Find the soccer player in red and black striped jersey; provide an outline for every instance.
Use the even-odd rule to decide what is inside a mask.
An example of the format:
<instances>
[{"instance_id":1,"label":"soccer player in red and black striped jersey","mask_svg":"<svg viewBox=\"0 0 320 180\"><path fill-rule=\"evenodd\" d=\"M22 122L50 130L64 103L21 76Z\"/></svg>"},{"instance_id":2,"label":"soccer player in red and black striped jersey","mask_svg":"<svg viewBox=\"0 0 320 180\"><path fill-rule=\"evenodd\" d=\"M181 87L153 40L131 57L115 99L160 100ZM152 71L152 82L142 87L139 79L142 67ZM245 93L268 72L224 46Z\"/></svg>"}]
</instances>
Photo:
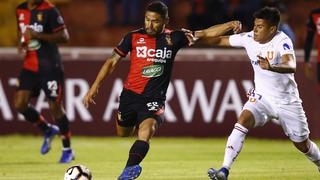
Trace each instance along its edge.
<instances>
[{"instance_id":1,"label":"soccer player in red and black striped jersey","mask_svg":"<svg viewBox=\"0 0 320 180\"><path fill-rule=\"evenodd\" d=\"M308 21L307 26L307 35L305 40L304 53L304 58L305 62L304 67L305 74L308 78L312 79L313 72L312 71L311 64L309 63L310 59L311 49L312 49L314 36L316 33L316 42L318 51L317 64L317 74L318 90L319 94L320 92L320 8L316 9L315 9L310 12Z\"/></svg>"},{"instance_id":2,"label":"soccer player in red and black striped jersey","mask_svg":"<svg viewBox=\"0 0 320 180\"><path fill-rule=\"evenodd\" d=\"M169 19L167 6L160 1L155 1L147 6L145 13L144 28L139 29L128 33L114 50L110 58L108 58L98 74L95 81L85 96L83 101L86 107L93 103L103 79L115 69L117 63L130 52L130 57L131 63L129 73L120 97L120 102L118 110L117 129L117 134L124 137L132 134L137 128L138 138L131 147L126 166L119 178L120 180L137 178L141 172L140 162L144 159L149 149L150 140L160 125L164 120L164 108L167 90L171 76L175 56L180 48L186 46L190 43L183 31L171 30L165 28ZM221 35L233 28L234 23L225 23L208 29L203 33L209 33L216 36Z\"/></svg>"},{"instance_id":3,"label":"soccer player in red and black striped jersey","mask_svg":"<svg viewBox=\"0 0 320 180\"><path fill-rule=\"evenodd\" d=\"M65 114L62 102L62 97L64 78L63 68L60 55L56 44L68 42L69 35L62 17L56 7L46 0L27 0L17 7L16 12L18 27L19 44L18 48L24 59L23 67L19 77L19 84L14 97L14 105L17 110L24 115L26 120L37 125L44 133L44 142L41 148L41 153L46 154L51 149L51 141L55 135L60 134L62 139L63 149L59 163L67 163L74 159L74 155L70 145L70 136L69 121ZM47 122L44 118L29 102L31 98L39 95L41 88L48 99L51 112L58 126L54 125Z\"/></svg>"}]
</instances>

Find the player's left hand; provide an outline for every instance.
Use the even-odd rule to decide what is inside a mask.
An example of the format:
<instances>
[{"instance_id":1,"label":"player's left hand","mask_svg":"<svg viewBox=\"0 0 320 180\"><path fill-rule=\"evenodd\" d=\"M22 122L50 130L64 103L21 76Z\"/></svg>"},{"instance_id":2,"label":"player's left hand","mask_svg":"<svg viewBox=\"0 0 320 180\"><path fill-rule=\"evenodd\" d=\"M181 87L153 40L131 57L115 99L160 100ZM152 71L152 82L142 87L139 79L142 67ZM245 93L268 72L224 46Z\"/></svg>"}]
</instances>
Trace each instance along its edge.
<instances>
[{"instance_id":1,"label":"player's left hand","mask_svg":"<svg viewBox=\"0 0 320 180\"><path fill-rule=\"evenodd\" d=\"M38 32L37 32L31 28L29 26L27 29L26 27L25 35L27 39L37 39L38 35Z\"/></svg>"},{"instance_id":2,"label":"player's left hand","mask_svg":"<svg viewBox=\"0 0 320 180\"><path fill-rule=\"evenodd\" d=\"M266 70L270 70L271 66L267 58L265 57L263 57L259 55L257 55L258 59L258 63L261 68Z\"/></svg>"}]
</instances>

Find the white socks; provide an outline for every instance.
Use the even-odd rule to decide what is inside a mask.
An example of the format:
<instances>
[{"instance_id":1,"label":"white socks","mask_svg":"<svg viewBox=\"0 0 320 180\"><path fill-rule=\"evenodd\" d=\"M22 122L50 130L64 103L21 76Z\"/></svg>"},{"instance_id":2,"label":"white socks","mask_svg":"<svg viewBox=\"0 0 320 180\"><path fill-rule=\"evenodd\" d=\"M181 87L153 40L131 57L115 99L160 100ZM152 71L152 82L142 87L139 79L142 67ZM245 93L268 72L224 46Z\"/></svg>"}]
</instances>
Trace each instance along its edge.
<instances>
[{"instance_id":1,"label":"white socks","mask_svg":"<svg viewBox=\"0 0 320 180\"><path fill-rule=\"evenodd\" d=\"M310 144L309 151L306 153L305 154L308 159L318 166L319 169L320 167L320 153L319 149L315 143L310 140Z\"/></svg>"},{"instance_id":2,"label":"white socks","mask_svg":"<svg viewBox=\"0 0 320 180\"><path fill-rule=\"evenodd\" d=\"M244 127L240 124L236 123L234 128L232 132L228 138L227 145L226 143L226 148L224 158L223 167L224 167L230 170L231 166L240 152L242 148L245 137L248 131L248 129Z\"/></svg>"}]
</instances>

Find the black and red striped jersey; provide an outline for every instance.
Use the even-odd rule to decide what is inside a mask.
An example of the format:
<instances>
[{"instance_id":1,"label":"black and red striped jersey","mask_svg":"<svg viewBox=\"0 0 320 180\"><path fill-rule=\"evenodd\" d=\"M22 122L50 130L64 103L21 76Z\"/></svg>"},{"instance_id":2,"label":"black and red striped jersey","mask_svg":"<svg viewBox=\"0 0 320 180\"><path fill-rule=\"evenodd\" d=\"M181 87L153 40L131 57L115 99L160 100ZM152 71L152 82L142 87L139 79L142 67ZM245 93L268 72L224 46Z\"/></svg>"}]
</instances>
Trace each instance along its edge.
<instances>
[{"instance_id":1,"label":"black and red striped jersey","mask_svg":"<svg viewBox=\"0 0 320 180\"><path fill-rule=\"evenodd\" d=\"M174 60L179 49L188 45L188 40L184 32L165 29L164 32L153 37L147 35L145 30L141 28L126 35L115 49L115 51L124 58L130 51L130 61L131 61L129 74L124 84L124 88L132 91L145 97L149 97L166 100L166 92L170 81Z\"/></svg>"},{"instance_id":2,"label":"black and red striped jersey","mask_svg":"<svg viewBox=\"0 0 320 180\"><path fill-rule=\"evenodd\" d=\"M34 9L28 9L28 4L29 3L25 2L19 5L16 10L16 14L18 26L18 31L22 34L20 41L23 45L27 46L27 52L24 61L23 68L35 72L52 70L53 69L58 68L62 69L61 58L56 44L40 40L27 39L22 35L26 32L26 28L30 28L37 32L48 33L52 33L57 32L65 28L64 20L55 6L47 1L45 0Z\"/></svg>"},{"instance_id":3,"label":"black and red striped jersey","mask_svg":"<svg viewBox=\"0 0 320 180\"><path fill-rule=\"evenodd\" d=\"M320 8L319 8L311 11L309 15L308 24L307 22L308 33L310 37L308 41L311 41L306 43L308 43L312 44L312 40L315 33L316 35L316 41L318 52L318 60L320 63Z\"/></svg>"}]
</instances>

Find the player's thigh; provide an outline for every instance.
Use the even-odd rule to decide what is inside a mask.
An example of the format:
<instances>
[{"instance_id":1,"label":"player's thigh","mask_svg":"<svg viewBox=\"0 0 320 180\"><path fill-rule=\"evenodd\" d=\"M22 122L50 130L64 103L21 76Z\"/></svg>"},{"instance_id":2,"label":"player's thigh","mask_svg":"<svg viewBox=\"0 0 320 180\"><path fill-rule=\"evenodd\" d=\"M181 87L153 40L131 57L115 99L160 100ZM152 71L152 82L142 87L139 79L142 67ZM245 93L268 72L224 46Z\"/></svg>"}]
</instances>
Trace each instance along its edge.
<instances>
[{"instance_id":1,"label":"player's thigh","mask_svg":"<svg viewBox=\"0 0 320 180\"><path fill-rule=\"evenodd\" d=\"M301 103L299 102L298 102L286 105L281 105L278 110L280 123L286 135L294 142L302 142L308 139L310 131L309 130L306 116Z\"/></svg>"},{"instance_id":2,"label":"player's thigh","mask_svg":"<svg viewBox=\"0 0 320 180\"><path fill-rule=\"evenodd\" d=\"M120 101L118 110L116 123L117 125L117 134L120 136L128 136L132 134L134 130L137 123L137 114L136 107L140 105L139 104L134 102L134 99L131 97L122 95L120 98Z\"/></svg>"},{"instance_id":3,"label":"player's thigh","mask_svg":"<svg viewBox=\"0 0 320 180\"><path fill-rule=\"evenodd\" d=\"M165 102L160 100L150 100L146 101L139 107L137 116L138 122L137 122L140 127L140 124L146 120L150 119L154 119L156 122L158 127L159 126L164 122L164 120Z\"/></svg>"},{"instance_id":4,"label":"player's thigh","mask_svg":"<svg viewBox=\"0 0 320 180\"><path fill-rule=\"evenodd\" d=\"M14 95L14 106L19 109L24 108L26 107L28 103L31 98L35 96L38 96L40 92L40 82L37 74L31 71L25 70L23 69L20 73L19 77L18 86L16 91Z\"/></svg>"},{"instance_id":5,"label":"player's thigh","mask_svg":"<svg viewBox=\"0 0 320 180\"><path fill-rule=\"evenodd\" d=\"M44 73L41 78L41 87L43 91L44 91L47 98L51 101L55 101L59 102L62 101L63 91L64 84L63 73L59 71L55 72L52 72Z\"/></svg>"},{"instance_id":6,"label":"player's thigh","mask_svg":"<svg viewBox=\"0 0 320 180\"><path fill-rule=\"evenodd\" d=\"M251 112L254 118L254 127L257 127L265 125L269 120L276 118L278 116L276 111L273 107L273 104L272 104L265 98L258 94L253 94L248 97L248 101L245 104L243 108L243 111L246 110Z\"/></svg>"},{"instance_id":7,"label":"player's thigh","mask_svg":"<svg viewBox=\"0 0 320 180\"><path fill-rule=\"evenodd\" d=\"M14 95L14 107L19 111L24 111L27 107L32 95L32 91L26 90L17 90Z\"/></svg>"}]
</instances>

